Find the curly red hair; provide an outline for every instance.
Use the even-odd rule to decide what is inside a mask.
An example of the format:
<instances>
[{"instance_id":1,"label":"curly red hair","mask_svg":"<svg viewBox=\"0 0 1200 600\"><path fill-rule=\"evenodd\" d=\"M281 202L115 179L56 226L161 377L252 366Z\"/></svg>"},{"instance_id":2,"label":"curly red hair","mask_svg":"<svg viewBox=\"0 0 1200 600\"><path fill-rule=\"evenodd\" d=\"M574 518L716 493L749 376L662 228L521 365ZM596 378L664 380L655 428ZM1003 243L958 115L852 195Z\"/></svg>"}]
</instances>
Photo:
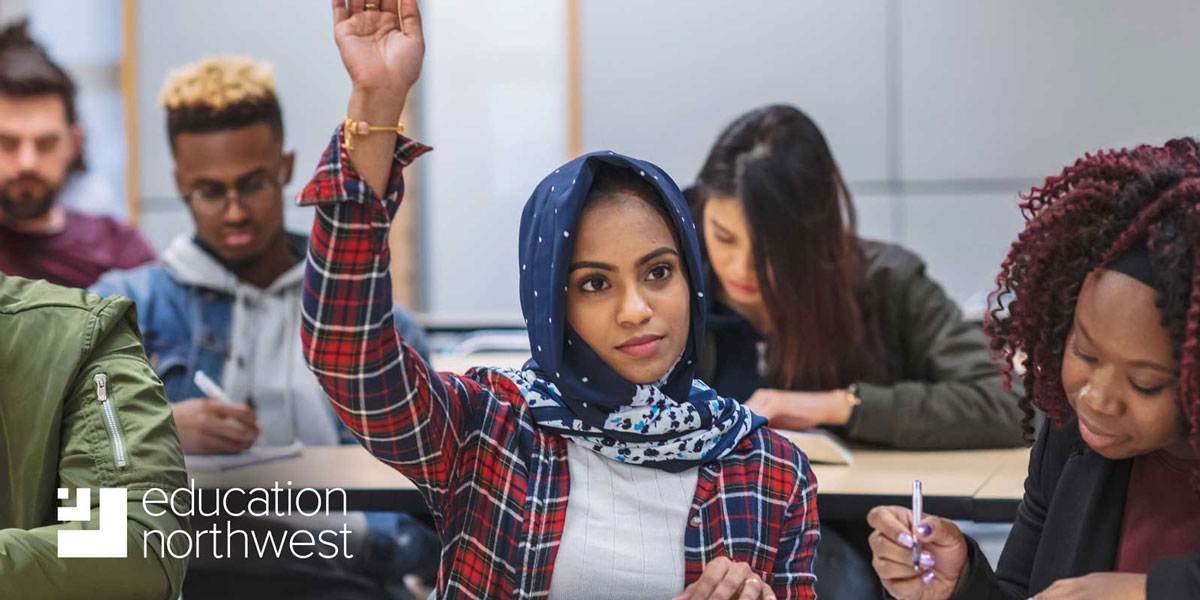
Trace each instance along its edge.
<instances>
[{"instance_id":1,"label":"curly red hair","mask_svg":"<svg viewBox=\"0 0 1200 600\"><path fill-rule=\"evenodd\" d=\"M1142 241L1149 247L1163 326L1169 332L1178 369L1178 399L1191 444L1200 453L1200 147L1193 138L1173 140L1162 146L1148 146L1089 154L1022 196L1021 210L1028 223L1001 266L985 324L994 351L1004 354L1008 381L1017 363L1023 361L1025 397L1022 401L1027 439L1031 438L1033 407L1043 410L1058 427L1072 416L1060 376L1064 347L1073 320L1075 303L1086 275ZM1193 476L1193 483L1200 491L1200 472Z\"/></svg>"}]
</instances>

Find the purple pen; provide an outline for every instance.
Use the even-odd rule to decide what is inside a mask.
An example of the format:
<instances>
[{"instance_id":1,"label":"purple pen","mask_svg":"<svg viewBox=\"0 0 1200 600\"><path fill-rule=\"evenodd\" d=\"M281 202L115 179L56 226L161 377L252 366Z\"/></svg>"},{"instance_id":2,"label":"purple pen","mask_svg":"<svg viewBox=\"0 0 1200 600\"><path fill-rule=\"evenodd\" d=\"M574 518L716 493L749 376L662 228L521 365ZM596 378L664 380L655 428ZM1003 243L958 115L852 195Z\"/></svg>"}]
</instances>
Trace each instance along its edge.
<instances>
[{"instance_id":1,"label":"purple pen","mask_svg":"<svg viewBox=\"0 0 1200 600\"><path fill-rule=\"evenodd\" d=\"M918 527L923 511L923 502L922 485L920 480L914 480L913 484L912 499L912 515L911 524L914 543L912 547L912 563L914 570L919 572L921 569L920 559L921 555L921 544L920 537L918 533Z\"/></svg>"}]
</instances>

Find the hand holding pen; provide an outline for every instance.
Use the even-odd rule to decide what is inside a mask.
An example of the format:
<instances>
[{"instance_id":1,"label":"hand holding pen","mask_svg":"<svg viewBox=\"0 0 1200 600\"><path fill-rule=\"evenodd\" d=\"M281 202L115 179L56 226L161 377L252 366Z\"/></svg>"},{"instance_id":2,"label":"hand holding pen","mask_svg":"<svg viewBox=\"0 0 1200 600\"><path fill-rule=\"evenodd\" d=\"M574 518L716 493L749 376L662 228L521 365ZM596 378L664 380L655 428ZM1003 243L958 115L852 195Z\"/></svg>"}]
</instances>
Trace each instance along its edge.
<instances>
[{"instance_id":1,"label":"hand holding pen","mask_svg":"<svg viewBox=\"0 0 1200 600\"><path fill-rule=\"evenodd\" d=\"M194 375L193 380L199 389L210 398L218 400L226 404L236 404L217 383L213 380L202 370L197 370ZM252 399L248 397L245 404L251 411L257 410Z\"/></svg>"},{"instance_id":2,"label":"hand holding pen","mask_svg":"<svg viewBox=\"0 0 1200 600\"><path fill-rule=\"evenodd\" d=\"M199 371L194 380L205 397L192 398L172 403L171 407L179 434L179 438L185 454L230 454L243 452L251 446L261 433L253 406L232 403L223 390L208 377Z\"/></svg>"},{"instance_id":3,"label":"hand holding pen","mask_svg":"<svg viewBox=\"0 0 1200 600\"><path fill-rule=\"evenodd\" d=\"M873 529L869 541L874 559L872 564L883 585L891 595L899 600L945 600L951 597L967 565L967 546L964 535L952 521L921 513L923 502L923 491L919 482L914 482L912 507L882 506L874 508L868 515L868 523Z\"/></svg>"}]
</instances>

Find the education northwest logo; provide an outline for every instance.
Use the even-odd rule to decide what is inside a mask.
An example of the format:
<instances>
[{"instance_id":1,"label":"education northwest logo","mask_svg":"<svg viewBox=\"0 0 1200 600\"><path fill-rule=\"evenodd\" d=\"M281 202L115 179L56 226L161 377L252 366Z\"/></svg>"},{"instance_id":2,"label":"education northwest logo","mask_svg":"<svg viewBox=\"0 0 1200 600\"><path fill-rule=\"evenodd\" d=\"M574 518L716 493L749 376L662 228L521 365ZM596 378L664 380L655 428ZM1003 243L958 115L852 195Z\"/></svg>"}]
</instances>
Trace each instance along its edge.
<instances>
[{"instance_id":1,"label":"education northwest logo","mask_svg":"<svg viewBox=\"0 0 1200 600\"><path fill-rule=\"evenodd\" d=\"M127 542L127 490L119 488L99 488L98 528L70 529L60 529L57 533L58 558L126 558L128 553ZM90 523L92 519L91 496L92 488L76 488L75 505L63 505L57 509L58 521ZM57 488L57 498L66 502L70 494L68 488Z\"/></svg>"},{"instance_id":2,"label":"education northwest logo","mask_svg":"<svg viewBox=\"0 0 1200 600\"><path fill-rule=\"evenodd\" d=\"M214 518L225 515L224 522L214 522L209 529L192 530L186 527L170 527L166 530L148 529L141 531L142 556L210 558L281 558L285 553L302 560L316 556L324 559L351 558L349 523L342 522L339 529L294 528L278 531L239 527L247 519L300 516L313 517L323 512L325 516L346 515L346 491L340 488L321 490L305 487L293 493L291 480L282 488L277 480L270 488L224 488L212 497L199 496L192 478L186 487L146 489L141 500L141 510L150 517L175 516L178 523L195 516ZM58 488L57 496L63 505L57 509L57 519L67 523L57 533L57 555L62 558L128 558L128 524L129 490L121 488L75 488L73 504L69 502L71 488ZM98 492L98 501L93 505L93 492ZM234 498L231 509L230 496Z\"/></svg>"}]
</instances>

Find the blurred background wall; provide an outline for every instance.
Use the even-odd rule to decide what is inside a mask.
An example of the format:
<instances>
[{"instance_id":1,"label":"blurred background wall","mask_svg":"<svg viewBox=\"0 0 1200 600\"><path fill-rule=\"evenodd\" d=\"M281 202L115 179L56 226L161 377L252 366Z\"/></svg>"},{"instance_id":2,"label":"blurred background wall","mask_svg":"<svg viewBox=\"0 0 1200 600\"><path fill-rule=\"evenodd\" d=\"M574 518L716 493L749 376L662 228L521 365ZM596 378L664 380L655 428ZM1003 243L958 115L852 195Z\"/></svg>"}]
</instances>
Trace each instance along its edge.
<instances>
[{"instance_id":1,"label":"blurred background wall","mask_svg":"<svg viewBox=\"0 0 1200 600\"><path fill-rule=\"evenodd\" d=\"M538 180L577 151L611 149L656 161L683 186L691 181L723 125L748 109L774 102L795 103L822 126L855 196L863 235L899 242L921 254L953 297L976 311L1022 221L1016 209L1017 195L1086 151L1200 133L1200 78L1194 77L1194 57L1200 56L1200 4L1187 0L1094 0L958 2L954 0L817 2L677 0L426 0L428 51L421 85L410 100L410 130L436 149L412 170L411 222L396 234L408 247L398 258L409 303L438 313L509 314L518 312L516 242L520 207ZM159 247L190 223L174 190L158 91L168 68L217 52L244 53L275 62L289 146L298 150L297 173L288 193L299 191L345 110L348 85L332 41L327 0L58 0L47 2L0 0L0 18L29 14L35 31L78 78L93 170L120 197L133 192L135 212L148 236ZM121 64L134 71L135 127L122 120ZM307 231L311 214L293 207L287 217L294 230ZM127 56L124 23L135 23L134 56Z\"/></svg>"},{"instance_id":2,"label":"blurred background wall","mask_svg":"<svg viewBox=\"0 0 1200 600\"><path fill-rule=\"evenodd\" d=\"M958 2L954 0L815 2L741 1L730 11L723 4L677 0L582 0L583 137L586 148L608 147L655 160L682 184L692 180L721 128L750 107L781 101L801 107L822 127L855 197L862 235L903 243L926 259L932 273L958 301L977 307L991 288L999 264L1023 222L1015 206L1018 194L1089 150L1200 134L1200 79L1190 75L1189 57L1200 55L1200 37L1193 32L1200 19L1200 2L1161 0L1136 3L1106 0Z\"/></svg>"}]
</instances>

